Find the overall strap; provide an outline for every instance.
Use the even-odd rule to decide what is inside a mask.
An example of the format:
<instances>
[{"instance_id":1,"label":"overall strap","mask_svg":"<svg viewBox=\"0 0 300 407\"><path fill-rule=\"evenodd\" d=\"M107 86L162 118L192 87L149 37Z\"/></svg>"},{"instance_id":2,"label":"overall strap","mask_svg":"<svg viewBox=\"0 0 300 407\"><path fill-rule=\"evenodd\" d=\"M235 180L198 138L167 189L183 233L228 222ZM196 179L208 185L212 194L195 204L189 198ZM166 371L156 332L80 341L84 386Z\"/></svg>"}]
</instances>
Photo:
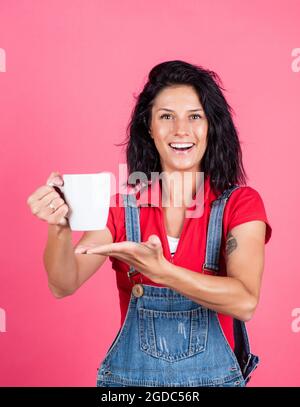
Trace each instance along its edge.
<instances>
[{"instance_id":1,"label":"overall strap","mask_svg":"<svg viewBox=\"0 0 300 407\"><path fill-rule=\"evenodd\" d=\"M138 243L141 241L140 224L140 209L137 205L135 194L121 194L123 201L125 209L125 215L126 237L127 241L133 241ZM139 272L135 270L133 266L130 266L130 269L127 274L129 278L134 275L138 274Z\"/></svg>"},{"instance_id":2,"label":"overall strap","mask_svg":"<svg viewBox=\"0 0 300 407\"><path fill-rule=\"evenodd\" d=\"M219 260L222 232L222 225L224 209L228 199L234 190L241 186L233 185L224 191L216 200L212 202L212 207L209 222L206 246L206 252L205 261L203 265L203 269L206 268L215 271L215 275L219 270ZM249 381L252 372L258 364L259 358L251 353L246 326L244 321L242 321L236 318L233 318L233 328L235 345L234 352L241 368L242 373L246 383Z\"/></svg>"},{"instance_id":3,"label":"overall strap","mask_svg":"<svg viewBox=\"0 0 300 407\"><path fill-rule=\"evenodd\" d=\"M237 185L233 185L225 190L217 199L213 201L211 205L212 207L210 215L209 222L207 237L206 242L206 248L205 261L201 269L208 269L214 271L216 275L219 270L219 261L221 244L222 236L222 229L223 217L224 209L228 199L233 191L240 187Z\"/></svg>"}]
</instances>

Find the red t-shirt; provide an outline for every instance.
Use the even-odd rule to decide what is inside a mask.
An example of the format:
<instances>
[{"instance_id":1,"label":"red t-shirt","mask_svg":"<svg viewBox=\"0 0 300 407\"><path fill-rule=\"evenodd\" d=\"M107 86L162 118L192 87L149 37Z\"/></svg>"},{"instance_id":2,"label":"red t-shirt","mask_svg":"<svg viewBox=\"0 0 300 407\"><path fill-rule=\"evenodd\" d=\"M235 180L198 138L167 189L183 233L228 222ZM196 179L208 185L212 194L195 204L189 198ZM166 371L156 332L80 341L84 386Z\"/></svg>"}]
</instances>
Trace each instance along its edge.
<instances>
[{"instance_id":1,"label":"red t-shirt","mask_svg":"<svg viewBox=\"0 0 300 407\"><path fill-rule=\"evenodd\" d=\"M204 177L203 208L199 217L186 217L184 223L177 248L173 260L169 248L161 204L161 188L158 181L156 184L159 189L159 202L153 206L148 206L151 193L136 193L137 202L140 207L140 219L141 241L146 241L151 234L158 235L162 243L164 256L175 265L200 273L210 274L210 272L202 269L205 258L206 239L210 212L211 208L209 204L217 197L210 187L209 177ZM239 224L253 220L262 220L267 224L265 243L269 241L272 233L272 229L268 221L262 199L257 191L249 186L242 186L232 193L225 206L223 217L223 229L220 259L220 275L226 275L226 270L224 257L225 251L225 238L229 230ZM132 285L127 275L129 265L110 256L112 267L116 272L116 278L119 295L121 315L121 327L126 316L130 298ZM125 207L120 203L121 195L117 193L112 198L108 216L107 225L113 237L113 242L120 242L126 240L125 219ZM232 316L217 313L219 321L230 346L234 349L233 320ZM164 286L154 282L142 274L143 283L156 286ZM133 278L138 280L139 275Z\"/></svg>"}]
</instances>

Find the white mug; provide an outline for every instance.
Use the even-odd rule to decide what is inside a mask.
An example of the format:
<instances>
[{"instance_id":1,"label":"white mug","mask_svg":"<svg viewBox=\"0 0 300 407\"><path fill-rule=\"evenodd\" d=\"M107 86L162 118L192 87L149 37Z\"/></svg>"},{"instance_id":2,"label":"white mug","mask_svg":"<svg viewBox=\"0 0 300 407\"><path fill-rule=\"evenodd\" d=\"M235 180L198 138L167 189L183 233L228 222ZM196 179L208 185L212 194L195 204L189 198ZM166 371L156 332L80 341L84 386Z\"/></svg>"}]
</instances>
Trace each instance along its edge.
<instances>
[{"instance_id":1,"label":"white mug","mask_svg":"<svg viewBox=\"0 0 300 407\"><path fill-rule=\"evenodd\" d=\"M108 172L100 172L102 173L88 174L63 174L64 185L58 187L64 195L64 198L69 208L69 213L65 216L68 218L71 230L76 231L80 231L101 230L105 229L107 221L110 202L110 196L111 174Z\"/></svg>"}]
</instances>

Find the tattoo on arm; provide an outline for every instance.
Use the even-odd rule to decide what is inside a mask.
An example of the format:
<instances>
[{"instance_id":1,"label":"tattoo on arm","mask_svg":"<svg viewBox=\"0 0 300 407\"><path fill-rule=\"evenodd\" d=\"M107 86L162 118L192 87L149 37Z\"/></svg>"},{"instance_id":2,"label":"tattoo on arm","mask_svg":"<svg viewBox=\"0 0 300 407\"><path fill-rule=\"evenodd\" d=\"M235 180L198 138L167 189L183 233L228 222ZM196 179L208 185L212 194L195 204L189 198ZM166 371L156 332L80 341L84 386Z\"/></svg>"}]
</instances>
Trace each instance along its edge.
<instances>
[{"instance_id":1,"label":"tattoo on arm","mask_svg":"<svg viewBox=\"0 0 300 407\"><path fill-rule=\"evenodd\" d=\"M226 254L227 256L233 252L237 247L237 241L235 237L233 236L231 232L229 232L227 236L226 247Z\"/></svg>"}]
</instances>

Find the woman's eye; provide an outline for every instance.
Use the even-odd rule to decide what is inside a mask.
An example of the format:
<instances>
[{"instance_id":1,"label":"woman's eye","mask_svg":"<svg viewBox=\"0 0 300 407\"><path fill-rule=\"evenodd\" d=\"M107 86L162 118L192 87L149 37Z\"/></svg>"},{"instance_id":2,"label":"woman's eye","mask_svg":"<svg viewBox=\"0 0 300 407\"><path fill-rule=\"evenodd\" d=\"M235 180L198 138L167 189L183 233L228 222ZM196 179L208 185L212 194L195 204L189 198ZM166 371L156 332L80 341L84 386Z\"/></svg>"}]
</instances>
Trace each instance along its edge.
<instances>
[{"instance_id":1,"label":"woman's eye","mask_svg":"<svg viewBox=\"0 0 300 407\"><path fill-rule=\"evenodd\" d=\"M171 115L169 114L164 114L160 116L160 118L171 117ZM198 114L194 114L190 116L195 117L201 118L202 117Z\"/></svg>"}]
</instances>

